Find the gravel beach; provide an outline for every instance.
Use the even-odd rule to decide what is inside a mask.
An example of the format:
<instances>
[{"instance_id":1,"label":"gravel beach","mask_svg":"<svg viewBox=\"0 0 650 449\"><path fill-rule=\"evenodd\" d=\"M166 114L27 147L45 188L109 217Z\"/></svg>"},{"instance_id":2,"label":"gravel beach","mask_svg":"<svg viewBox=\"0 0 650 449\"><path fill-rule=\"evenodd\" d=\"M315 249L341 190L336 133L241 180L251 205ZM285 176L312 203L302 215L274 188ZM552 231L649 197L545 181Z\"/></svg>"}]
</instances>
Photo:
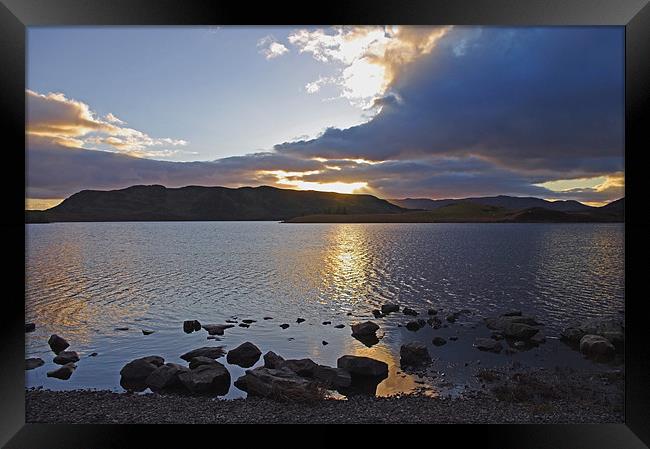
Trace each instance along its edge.
<instances>
[{"instance_id":1,"label":"gravel beach","mask_svg":"<svg viewBox=\"0 0 650 449\"><path fill-rule=\"evenodd\" d=\"M416 394L383 398L358 396L343 400L328 399L312 402L278 402L273 400L253 397L234 400L222 400L203 397L153 394L143 395L90 390L54 391L36 389L26 390L26 421L30 423L620 423L624 421L623 406L624 374L620 371L602 374L559 371L549 372L529 371L513 373L487 370L479 375L486 381L484 391L473 391L456 398L434 398Z\"/></svg>"}]
</instances>

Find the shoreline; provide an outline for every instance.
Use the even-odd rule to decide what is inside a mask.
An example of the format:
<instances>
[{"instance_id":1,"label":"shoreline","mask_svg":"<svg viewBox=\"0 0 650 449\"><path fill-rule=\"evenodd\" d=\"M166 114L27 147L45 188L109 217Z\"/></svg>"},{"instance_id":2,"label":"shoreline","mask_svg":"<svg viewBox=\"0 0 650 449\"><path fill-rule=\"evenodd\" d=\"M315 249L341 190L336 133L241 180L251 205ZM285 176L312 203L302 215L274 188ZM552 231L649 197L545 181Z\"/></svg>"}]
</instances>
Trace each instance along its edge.
<instances>
[{"instance_id":1,"label":"shoreline","mask_svg":"<svg viewBox=\"0 0 650 449\"><path fill-rule=\"evenodd\" d=\"M224 400L212 397L171 394L144 394L120 393L104 390L81 390L57 391L38 389L26 390L26 423L33 423L600 423L624 423L624 372L620 370L607 373L598 373L559 369L529 369L510 372L503 370L485 370L481 377L485 385L483 390L469 392L459 397L432 397L421 394L413 394L384 397L352 396L346 399L324 399L305 402L293 401L280 401L251 396L245 399Z\"/></svg>"}]
</instances>

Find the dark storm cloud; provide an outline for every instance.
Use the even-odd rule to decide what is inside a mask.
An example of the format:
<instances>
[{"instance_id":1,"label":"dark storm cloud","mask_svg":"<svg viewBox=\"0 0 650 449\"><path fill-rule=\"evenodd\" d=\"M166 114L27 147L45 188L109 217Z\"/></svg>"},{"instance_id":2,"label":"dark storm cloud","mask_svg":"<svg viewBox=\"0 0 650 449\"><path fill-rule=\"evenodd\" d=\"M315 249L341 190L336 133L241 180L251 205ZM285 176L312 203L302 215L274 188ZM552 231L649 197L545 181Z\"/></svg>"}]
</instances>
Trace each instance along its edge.
<instances>
[{"instance_id":1,"label":"dark storm cloud","mask_svg":"<svg viewBox=\"0 0 650 449\"><path fill-rule=\"evenodd\" d=\"M382 99L383 110L370 122L344 130L329 129L317 139L281 144L274 147L282 153L329 158L361 158L370 160L405 159L438 155L477 155L499 165L525 171L547 170L587 175L622 169L623 133L623 30L616 28L552 28L512 30L486 27L481 33L460 28L448 33L430 55L411 65L398 75L390 89L395 93Z\"/></svg>"}]
</instances>

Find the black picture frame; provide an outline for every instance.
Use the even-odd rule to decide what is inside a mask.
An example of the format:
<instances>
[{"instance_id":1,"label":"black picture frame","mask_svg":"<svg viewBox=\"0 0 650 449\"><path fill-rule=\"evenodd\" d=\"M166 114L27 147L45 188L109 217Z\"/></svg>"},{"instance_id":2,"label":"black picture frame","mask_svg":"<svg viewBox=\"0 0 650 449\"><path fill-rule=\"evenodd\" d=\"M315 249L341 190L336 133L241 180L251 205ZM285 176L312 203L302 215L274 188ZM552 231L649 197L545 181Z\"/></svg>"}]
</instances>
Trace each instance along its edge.
<instances>
[{"instance_id":1,"label":"black picture frame","mask_svg":"<svg viewBox=\"0 0 650 449\"><path fill-rule=\"evenodd\" d=\"M5 125L5 142L13 142L13 148L5 147L6 171L14 174L0 177L5 195L5 209L12 211L1 220L8 256L4 276L12 294L6 292L2 306L0 392L0 443L9 448L75 448L132 447L142 437L147 441L144 447L156 447L174 442L194 445L210 434L222 444L225 432L204 426L191 430L161 425L156 427L100 425L49 425L25 424L24 347L24 290L24 233L24 193L25 155L16 150L24 144L26 27L68 25L209 25L232 24L242 25L357 24L431 24L527 26L532 25L616 25L625 27L626 45L625 245L626 265L626 349L625 424L581 425L511 425L460 427L440 426L425 432L435 434L435 445L448 438L461 448L469 442L485 447L514 448L641 448L650 445L650 348L644 301L641 288L647 265L649 221L644 209L645 186L643 157L650 135L647 111L650 95L650 9L649 0L490 0L330 1L321 5L207 1L195 0L0 0L0 102ZM382 436L384 432L366 431L346 432L345 440ZM252 432L232 432L247 444L252 444ZM268 439L267 431L258 434L261 439Z\"/></svg>"}]
</instances>

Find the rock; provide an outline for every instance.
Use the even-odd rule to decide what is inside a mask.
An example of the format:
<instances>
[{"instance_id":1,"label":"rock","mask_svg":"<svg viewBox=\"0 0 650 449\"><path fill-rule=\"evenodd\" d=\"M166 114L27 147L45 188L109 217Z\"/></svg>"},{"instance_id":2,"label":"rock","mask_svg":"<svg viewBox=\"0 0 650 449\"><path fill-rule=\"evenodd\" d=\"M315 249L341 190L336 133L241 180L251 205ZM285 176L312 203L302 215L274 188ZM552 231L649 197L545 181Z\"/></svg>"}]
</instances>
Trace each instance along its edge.
<instances>
[{"instance_id":1,"label":"rock","mask_svg":"<svg viewBox=\"0 0 650 449\"><path fill-rule=\"evenodd\" d=\"M322 345L328 345L329 343L327 341L323 340L322 343Z\"/></svg>"},{"instance_id":2,"label":"rock","mask_svg":"<svg viewBox=\"0 0 650 449\"><path fill-rule=\"evenodd\" d=\"M501 314L502 317L509 317L518 316L522 316L522 312L519 310L514 310Z\"/></svg>"},{"instance_id":3,"label":"rock","mask_svg":"<svg viewBox=\"0 0 650 449\"><path fill-rule=\"evenodd\" d=\"M262 318L264 319L262 320L272 320L273 318L274 317L266 316Z\"/></svg>"},{"instance_id":4,"label":"rock","mask_svg":"<svg viewBox=\"0 0 650 449\"><path fill-rule=\"evenodd\" d=\"M215 364L203 365L197 367L197 368L179 373L178 376L179 381L192 393L210 393L218 395L225 395L230 388L231 378L229 373L225 366L216 361Z\"/></svg>"},{"instance_id":5,"label":"rock","mask_svg":"<svg viewBox=\"0 0 650 449\"><path fill-rule=\"evenodd\" d=\"M526 343L523 341L518 341L514 342L514 347L519 350L522 350L526 348Z\"/></svg>"},{"instance_id":6,"label":"rock","mask_svg":"<svg viewBox=\"0 0 650 449\"><path fill-rule=\"evenodd\" d=\"M314 371L313 378L327 387L336 389L341 388L349 387L351 383L351 376L349 372L339 368L335 368L323 365L318 365Z\"/></svg>"},{"instance_id":7,"label":"rock","mask_svg":"<svg viewBox=\"0 0 650 449\"><path fill-rule=\"evenodd\" d=\"M288 329L286 328L290 327L290 325L285 323L283 324L282 324L279 326L283 329Z\"/></svg>"},{"instance_id":8,"label":"rock","mask_svg":"<svg viewBox=\"0 0 650 449\"><path fill-rule=\"evenodd\" d=\"M617 351L622 351L624 347L624 342L625 338L623 332L604 332L600 334L614 345Z\"/></svg>"},{"instance_id":9,"label":"rock","mask_svg":"<svg viewBox=\"0 0 650 449\"><path fill-rule=\"evenodd\" d=\"M429 310L428 308L427 314L430 315L437 315L438 311L436 309L430 308Z\"/></svg>"},{"instance_id":10,"label":"rock","mask_svg":"<svg viewBox=\"0 0 650 449\"><path fill-rule=\"evenodd\" d=\"M239 327L245 328L249 328L250 326L249 324L245 323L241 323L240 322Z\"/></svg>"},{"instance_id":11,"label":"rock","mask_svg":"<svg viewBox=\"0 0 650 449\"><path fill-rule=\"evenodd\" d=\"M99 354L96 352L92 352L94 353L89 354L89 357L95 357Z\"/></svg>"},{"instance_id":12,"label":"rock","mask_svg":"<svg viewBox=\"0 0 650 449\"><path fill-rule=\"evenodd\" d=\"M201 329L201 325L199 321L195 320L187 320L183 322L183 329L185 333L191 333L195 331L197 331Z\"/></svg>"},{"instance_id":13,"label":"rock","mask_svg":"<svg viewBox=\"0 0 650 449\"><path fill-rule=\"evenodd\" d=\"M117 327L113 329L116 331L127 331L130 329L127 327Z\"/></svg>"},{"instance_id":14,"label":"rock","mask_svg":"<svg viewBox=\"0 0 650 449\"><path fill-rule=\"evenodd\" d=\"M402 366L417 366L426 364L432 362L426 345L419 342L412 342L407 344L402 345L400 349L400 362Z\"/></svg>"},{"instance_id":15,"label":"rock","mask_svg":"<svg viewBox=\"0 0 650 449\"><path fill-rule=\"evenodd\" d=\"M373 322L369 321L365 321L367 322L358 323L351 326L352 330L352 335L357 336L363 337L368 336L373 336L379 328L379 326Z\"/></svg>"},{"instance_id":16,"label":"rock","mask_svg":"<svg viewBox=\"0 0 650 449\"><path fill-rule=\"evenodd\" d=\"M457 319L458 317L459 316L455 313L451 314L448 314L445 319L446 319L446 321L450 323L454 323Z\"/></svg>"},{"instance_id":17,"label":"rock","mask_svg":"<svg viewBox=\"0 0 650 449\"><path fill-rule=\"evenodd\" d=\"M404 307L403 310L403 314L413 316L417 316L418 314L418 312L413 309L406 307Z\"/></svg>"},{"instance_id":18,"label":"rock","mask_svg":"<svg viewBox=\"0 0 650 449\"><path fill-rule=\"evenodd\" d=\"M70 363L74 363L79 361L79 355L74 351L60 351L53 360L55 364L64 365Z\"/></svg>"},{"instance_id":19,"label":"rock","mask_svg":"<svg viewBox=\"0 0 650 449\"><path fill-rule=\"evenodd\" d=\"M399 310L400 306L396 304L383 304L381 307L381 311L383 314L387 314L400 311Z\"/></svg>"},{"instance_id":20,"label":"rock","mask_svg":"<svg viewBox=\"0 0 650 449\"><path fill-rule=\"evenodd\" d=\"M331 321L325 321L321 323L323 324L321 325L330 325L331 323Z\"/></svg>"},{"instance_id":21,"label":"rock","mask_svg":"<svg viewBox=\"0 0 650 449\"><path fill-rule=\"evenodd\" d=\"M613 344L617 351L622 351L624 347L624 328L622 319L619 317L603 317L601 318L591 319L584 322L578 326L572 326L565 329L560 333L560 339L571 344L578 345L585 335L597 335L606 339Z\"/></svg>"},{"instance_id":22,"label":"rock","mask_svg":"<svg viewBox=\"0 0 650 449\"><path fill-rule=\"evenodd\" d=\"M26 323L25 326L25 332L27 333L35 331L36 326L35 323Z\"/></svg>"},{"instance_id":23,"label":"rock","mask_svg":"<svg viewBox=\"0 0 650 449\"><path fill-rule=\"evenodd\" d=\"M531 336L530 343L531 343L535 345L539 345L544 343L546 342L546 338L544 334L540 331L532 337Z\"/></svg>"},{"instance_id":24,"label":"rock","mask_svg":"<svg viewBox=\"0 0 650 449\"><path fill-rule=\"evenodd\" d=\"M492 330L496 330L503 331L506 326L513 323L525 324L530 326L534 326L541 325L533 317L527 316L502 316L498 317L493 317L485 318L485 323L488 328Z\"/></svg>"},{"instance_id":25,"label":"rock","mask_svg":"<svg viewBox=\"0 0 650 449\"><path fill-rule=\"evenodd\" d=\"M579 345L580 341L585 334L585 332L580 329L576 327L569 327L560 332L560 340L570 343Z\"/></svg>"},{"instance_id":26,"label":"rock","mask_svg":"<svg viewBox=\"0 0 650 449\"><path fill-rule=\"evenodd\" d=\"M227 323L234 324L238 324L238 321L237 320L227 319L224 321Z\"/></svg>"},{"instance_id":27,"label":"rock","mask_svg":"<svg viewBox=\"0 0 650 449\"><path fill-rule=\"evenodd\" d=\"M215 347L203 347L187 352L179 357L184 360L189 362L193 358L201 356L210 358L215 359L219 358L225 354L223 346L219 346Z\"/></svg>"},{"instance_id":28,"label":"rock","mask_svg":"<svg viewBox=\"0 0 650 449\"><path fill-rule=\"evenodd\" d=\"M438 326L441 324L441 320L440 319L436 317L432 317L427 320L427 323L433 327L434 326Z\"/></svg>"},{"instance_id":29,"label":"rock","mask_svg":"<svg viewBox=\"0 0 650 449\"><path fill-rule=\"evenodd\" d=\"M55 334L52 334L48 341L48 343L52 351L56 354L64 350L69 347L69 343L63 338Z\"/></svg>"},{"instance_id":30,"label":"rock","mask_svg":"<svg viewBox=\"0 0 650 449\"><path fill-rule=\"evenodd\" d=\"M157 368L149 374L145 380L145 384L154 391L172 387L178 385L180 381L178 376L182 373L189 371L187 367L172 363L167 363Z\"/></svg>"},{"instance_id":31,"label":"rock","mask_svg":"<svg viewBox=\"0 0 650 449\"><path fill-rule=\"evenodd\" d=\"M447 342L445 339L439 336L437 336L433 338L432 343L436 346L441 346L446 344Z\"/></svg>"},{"instance_id":32,"label":"rock","mask_svg":"<svg viewBox=\"0 0 650 449\"><path fill-rule=\"evenodd\" d=\"M235 381L235 386L253 396L270 397L285 400L306 400L315 397L316 387L316 382L305 379L297 375L288 368L272 369L264 367L258 367L258 368L246 370L245 375Z\"/></svg>"},{"instance_id":33,"label":"rock","mask_svg":"<svg viewBox=\"0 0 650 449\"><path fill-rule=\"evenodd\" d=\"M527 340L539 332L539 329L533 327L527 324L510 322L505 325L502 331L505 336L511 338L522 340Z\"/></svg>"},{"instance_id":34,"label":"rock","mask_svg":"<svg viewBox=\"0 0 650 449\"><path fill-rule=\"evenodd\" d=\"M302 377L313 377L315 371L318 365L310 359L306 358L304 359L289 359L284 361L281 366L289 369L298 375Z\"/></svg>"},{"instance_id":35,"label":"rock","mask_svg":"<svg viewBox=\"0 0 650 449\"><path fill-rule=\"evenodd\" d=\"M221 338L216 336L210 335L208 335L207 338L207 340L221 341Z\"/></svg>"},{"instance_id":36,"label":"rock","mask_svg":"<svg viewBox=\"0 0 650 449\"><path fill-rule=\"evenodd\" d=\"M25 369L27 370L31 370L39 367L44 365L44 361L40 358L29 358L25 360Z\"/></svg>"},{"instance_id":37,"label":"rock","mask_svg":"<svg viewBox=\"0 0 650 449\"><path fill-rule=\"evenodd\" d=\"M207 365L212 365L218 363L215 359L210 358L210 357L209 357L200 356L192 358L189 362L189 369L194 369L198 367L198 366Z\"/></svg>"},{"instance_id":38,"label":"rock","mask_svg":"<svg viewBox=\"0 0 650 449\"><path fill-rule=\"evenodd\" d=\"M339 324L333 327L340 329L341 329L345 327L345 325L343 324Z\"/></svg>"},{"instance_id":39,"label":"rock","mask_svg":"<svg viewBox=\"0 0 650 449\"><path fill-rule=\"evenodd\" d=\"M226 330L235 326L232 324L208 324L206 325L202 325L202 328L206 330L207 331L209 335L224 335L225 328Z\"/></svg>"},{"instance_id":40,"label":"rock","mask_svg":"<svg viewBox=\"0 0 650 449\"><path fill-rule=\"evenodd\" d=\"M237 365L246 368L253 366L259 359L261 355L260 349L254 344L249 342L245 342L228 352L226 358L228 363Z\"/></svg>"},{"instance_id":41,"label":"rock","mask_svg":"<svg viewBox=\"0 0 650 449\"><path fill-rule=\"evenodd\" d=\"M474 347L482 351L485 351L497 353L501 352L502 348L503 348L500 342L498 342L490 338L477 338L474 343Z\"/></svg>"},{"instance_id":42,"label":"rock","mask_svg":"<svg viewBox=\"0 0 650 449\"><path fill-rule=\"evenodd\" d=\"M273 352L269 351L263 356L264 362L264 367L272 369L277 369L281 367L284 363L285 359Z\"/></svg>"},{"instance_id":43,"label":"rock","mask_svg":"<svg viewBox=\"0 0 650 449\"><path fill-rule=\"evenodd\" d=\"M144 335L150 335L154 333L156 331L150 330L146 330L142 329L143 336Z\"/></svg>"},{"instance_id":44,"label":"rock","mask_svg":"<svg viewBox=\"0 0 650 449\"><path fill-rule=\"evenodd\" d=\"M456 341L458 340L458 336L452 336L448 338L450 339L448 340L452 341Z\"/></svg>"},{"instance_id":45,"label":"rock","mask_svg":"<svg viewBox=\"0 0 650 449\"><path fill-rule=\"evenodd\" d=\"M162 357L154 356L149 356L133 360L128 363L120 370L120 374L123 379L127 381L144 381L151 373L164 364L164 360Z\"/></svg>"},{"instance_id":46,"label":"rock","mask_svg":"<svg viewBox=\"0 0 650 449\"><path fill-rule=\"evenodd\" d=\"M352 316L352 312L347 312L346 315L348 316Z\"/></svg>"},{"instance_id":47,"label":"rock","mask_svg":"<svg viewBox=\"0 0 650 449\"><path fill-rule=\"evenodd\" d=\"M411 331L417 331L423 327L418 321L411 321L406 324L406 328Z\"/></svg>"},{"instance_id":48,"label":"rock","mask_svg":"<svg viewBox=\"0 0 650 449\"><path fill-rule=\"evenodd\" d=\"M494 332L491 334L491 338L498 341L501 340L505 339L504 338L503 334L499 332Z\"/></svg>"},{"instance_id":49,"label":"rock","mask_svg":"<svg viewBox=\"0 0 650 449\"><path fill-rule=\"evenodd\" d=\"M340 357L337 361L337 367L347 371L353 376L380 377L388 377L388 365L384 362L367 357L348 355Z\"/></svg>"},{"instance_id":50,"label":"rock","mask_svg":"<svg viewBox=\"0 0 650 449\"><path fill-rule=\"evenodd\" d=\"M242 322L247 324L251 324L256 322L256 320L252 319L246 319L242 320Z\"/></svg>"},{"instance_id":51,"label":"rock","mask_svg":"<svg viewBox=\"0 0 650 449\"><path fill-rule=\"evenodd\" d=\"M63 380L68 380L76 368L76 365L73 363L68 363L55 370L47 372L47 377L52 377Z\"/></svg>"},{"instance_id":52,"label":"rock","mask_svg":"<svg viewBox=\"0 0 650 449\"><path fill-rule=\"evenodd\" d=\"M597 361L605 361L611 359L615 353L615 346L605 338L599 335L594 335L588 334L583 336L580 342L580 352Z\"/></svg>"},{"instance_id":53,"label":"rock","mask_svg":"<svg viewBox=\"0 0 650 449\"><path fill-rule=\"evenodd\" d=\"M381 318L385 315L380 311L381 310L376 309L372 310L372 313L375 318Z\"/></svg>"},{"instance_id":54,"label":"rock","mask_svg":"<svg viewBox=\"0 0 650 449\"><path fill-rule=\"evenodd\" d=\"M297 318L296 323L301 323L305 321L305 319L303 318Z\"/></svg>"}]
</instances>

